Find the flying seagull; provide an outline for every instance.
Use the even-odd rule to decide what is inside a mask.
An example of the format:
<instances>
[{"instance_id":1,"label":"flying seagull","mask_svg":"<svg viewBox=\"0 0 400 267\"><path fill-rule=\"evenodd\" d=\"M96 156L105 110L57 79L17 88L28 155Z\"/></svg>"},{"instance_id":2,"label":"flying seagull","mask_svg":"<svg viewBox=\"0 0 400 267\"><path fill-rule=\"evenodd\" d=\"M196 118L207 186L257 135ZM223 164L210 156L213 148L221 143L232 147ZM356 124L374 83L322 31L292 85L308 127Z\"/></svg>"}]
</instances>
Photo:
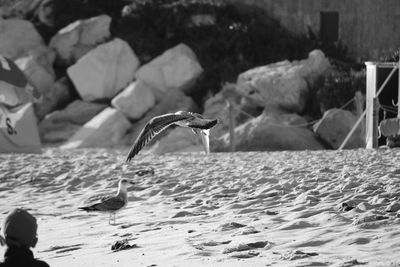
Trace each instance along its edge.
<instances>
[{"instance_id":1,"label":"flying seagull","mask_svg":"<svg viewBox=\"0 0 400 267\"><path fill-rule=\"evenodd\" d=\"M142 130L135 141L130 150L126 161L128 162L148 143L158 134L160 133L170 126L173 125L184 127L192 128L194 133L200 135L207 154L209 153L209 130L218 123L217 119L212 120L203 118L203 116L199 114L185 111L179 111L175 113L170 113L154 117L150 120Z\"/></svg>"},{"instance_id":2,"label":"flying seagull","mask_svg":"<svg viewBox=\"0 0 400 267\"><path fill-rule=\"evenodd\" d=\"M88 212L96 211L101 212L105 212L110 214L109 221L109 225L113 215L113 220L115 225L115 214L126 206L128 202L127 193L127 188L128 184L135 184L125 179L121 179L118 184L118 190L116 195L103 197L99 196L95 196L91 197L91 201L97 200L97 202L89 206L79 207L79 209L84 210Z\"/></svg>"}]
</instances>

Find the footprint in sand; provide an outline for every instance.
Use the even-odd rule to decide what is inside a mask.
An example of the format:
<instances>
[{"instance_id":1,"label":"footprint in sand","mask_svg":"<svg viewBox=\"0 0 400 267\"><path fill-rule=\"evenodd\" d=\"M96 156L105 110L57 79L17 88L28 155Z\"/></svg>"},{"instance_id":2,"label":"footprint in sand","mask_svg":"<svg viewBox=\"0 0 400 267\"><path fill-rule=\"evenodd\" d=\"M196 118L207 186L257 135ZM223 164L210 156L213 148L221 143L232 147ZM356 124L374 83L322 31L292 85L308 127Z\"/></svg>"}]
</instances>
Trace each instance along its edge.
<instances>
[{"instance_id":1,"label":"footprint in sand","mask_svg":"<svg viewBox=\"0 0 400 267\"><path fill-rule=\"evenodd\" d=\"M194 213L187 211L181 211L177 213L173 216L171 217L173 218L188 217L195 216L206 215L206 213Z\"/></svg>"},{"instance_id":2,"label":"footprint in sand","mask_svg":"<svg viewBox=\"0 0 400 267\"><path fill-rule=\"evenodd\" d=\"M341 267L348 267L361 265L365 265L368 263L366 262L359 262L358 260L355 259L348 261L342 263L336 266Z\"/></svg>"},{"instance_id":3,"label":"footprint in sand","mask_svg":"<svg viewBox=\"0 0 400 267\"><path fill-rule=\"evenodd\" d=\"M318 226L318 224L313 224L308 222L304 220L295 220L297 221L292 221L281 226L276 229L283 230L295 230Z\"/></svg>"},{"instance_id":4,"label":"footprint in sand","mask_svg":"<svg viewBox=\"0 0 400 267\"><path fill-rule=\"evenodd\" d=\"M354 206L349 204L345 202L343 203L342 204L340 210L343 210L341 211L346 212L354 209L355 208Z\"/></svg>"},{"instance_id":5,"label":"footprint in sand","mask_svg":"<svg viewBox=\"0 0 400 267\"><path fill-rule=\"evenodd\" d=\"M384 210L387 212L396 212L400 210L400 203L396 201L394 201Z\"/></svg>"},{"instance_id":6,"label":"footprint in sand","mask_svg":"<svg viewBox=\"0 0 400 267\"><path fill-rule=\"evenodd\" d=\"M147 232L160 230L163 228L159 227L154 227L156 228L153 228L141 230L138 232L144 233L142 232Z\"/></svg>"},{"instance_id":7,"label":"footprint in sand","mask_svg":"<svg viewBox=\"0 0 400 267\"><path fill-rule=\"evenodd\" d=\"M242 243L231 246L224 249L223 248L222 254L230 254L229 256L236 258L249 258L257 256L261 253L260 252L254 250L257 249L268 249L272 247L272 243L268 241L257 241L259 242L246 243Z\"/></svg>"},{"instance_id":8,"label":"footprint in sand","mask_svg":"<svg viewBox=\"0 0 400 267\"><path fill-rule=\"evenodd\" d=\"M211 240L207 241L206 241L202 243L200 243L200 245L205 246L215 246L227 244L231 243L231 240L222 241L218 241Z\"/></svg>"},{"instance_id":9,"label":"footprint in sand","mask_svg":"<svg viewBox=\"0 0 400 267\"><path fill-rule=\"evenodd\" d=\"M231 223L226 223L219 226L219 230L222 231L228 231L233 230L239 228L245 227L246 225L234 222L229 222Z\"/></svg>"},{"instance_id":10,"label":"footprint in sand","mask_svg":"<svg viewBox=\"0 0 400 267\"><path fill-rule=\"evenodd\" d=\"M246 227L241 229L241 230L234 234L234 236L243 235L249 235L259 233L260 231L251 226L250 227Z\"/></svg>"},{"instance_id":11,"label":"footprint in sand","mask_svg":"<svg viewBox=\"0 0 400 267\"><path fill-rule=\"evenodd\" d=\"M298 250L294 251L291 251L282 255L281 258L285 260L290 260L290 261L307 258L313 256L318 256L319 254L315 252L305 252Z\"/></svg>"},{"instance_id":12,"label":"footprint in sand","mask_svg":"<svg viewBox=\"0 0 400 267\"><path fill-rule=\"evenodd\" d=\"M371 229L379 227L379 226L387 224L388 222L389 217L387 216L367 213L365 214L360 215L362 216L357 217L354 219L352 224L365 229Z\"/></svg>"},{"instance_id":13,"label":"footprint in sand","mask_svg":"<svg viewBox=\"0 0 400 267\"><path fill-rule=\"evenodd\" d=\"M370 238L366 238L361 237L357 238L352 238L348 239L341 243L344 245L354 245L352 244L362 245L370 243Z\"/></svg>"},{"instance_id":14,"label":"footprint in sand","mask_svg":"<svg viewBox=\"0 0 400 267\"><path fill-rule=\"evenodd\" d=\"M60 253L64 253L80 249L83 244L74 244L76 245L62 246L53 246L46 250L40 251L43 252L48 252L55 251L55 253L60 254Z\"/></svg>"},{"instance_id":15,"label":"footprint in sand","mask_svg":"<svg viewBox=\"0 0 400 267\"><path fill-rule=\"evenodd\" d=\"M119 226L119 229L126 229L131 227L134 226L140 225L140 223L129 223L127 224L123 224Z\"/></svg>"},{"instance_id":16,"label":"footprint in sand","mask_svg":"<svg viewBox=\"0 0 400 267\"><path fill-rule=\"evenodd\" d=\"M251 247L246 244L236 244L236 245L223 249L222 253L224 254L228 254L234 252L246 251L251 249Z\"/></svg>"},{"instance_id":17,"label":"footprint in sand","mask_svg":"<svg viewBox=\"0 0 400 267\"><path fill-rule=\"evenodd\" d=\"M277 215L280 213L276 211L265 210L267 211L263 212L267 215Z\"/></svg>"},{"instance_id":18,"label":"footprint in sand","mask_svg":"<svg viewBox=\"0 0 400 267\"><path fill-rule=\"evenodd\" d=\"M253 251L248 251L244 253L242 252L236 253L232 253L230 256L234 258L244 259L249 258L255 257L259 255L260 253L261 252Z\"/></svg>"}]
</instances>

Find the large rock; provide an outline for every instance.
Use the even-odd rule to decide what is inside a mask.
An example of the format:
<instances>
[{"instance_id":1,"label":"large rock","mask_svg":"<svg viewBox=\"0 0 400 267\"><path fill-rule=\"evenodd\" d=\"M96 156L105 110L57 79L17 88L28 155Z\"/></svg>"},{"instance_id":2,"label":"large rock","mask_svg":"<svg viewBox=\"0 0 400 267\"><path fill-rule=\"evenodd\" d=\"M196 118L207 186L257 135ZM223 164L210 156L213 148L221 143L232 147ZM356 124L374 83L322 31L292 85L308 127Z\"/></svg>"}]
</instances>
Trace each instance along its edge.
<instances>
[{"instance_id":1,"label":"large rock","mask_svg":"<svg viewBox=\"0 0 400 267\"><path fill-rule=\"evenodd\" d=\"M121 112L115 109L108 107L92 119L79 129L66 143L60 147L64 149L87 147L112 147L118 144L120 140L126 133L131 126L130 122L127 119Z\"/></svg>"},{"instance_id":2,"label":"large rock","mask_svg":"<svg viewBox=\"0 0 400 267\"><path fill-rule=\"evenodd\" d=\"M194 53L189 47L184 44L180 44L166 51L162 54L140 68L139 69L136 74L136 79L143 81L152 87L164 92L170 89L177 89L184 90L190 87L203 71L203 70Z\"/></svg>"},{"instance_id":3,"label":"large rock","mask_svg":"<svg viewBox=\"0 0 400 267\"><path fill-rule=\"evenodd\" d=\"M101 111L105 109L107 106L106 104L91 102L87 102L80 100L76 100L71 103L63 110L52 113L50 117L58 121L68 121L75 124L82 125L86 123L92 119L96 115Z\"/></svg>"},{"instance_id":4,"label":"large rock","mask_svg":"<svg viewBox=\"0 0 400 267\"><path fill-rule=\"evenodd\" d=\"M43 99L41 103L35 103L35 112L39 120L42 120L46 115L55 110L61 105L68 102L73 99L70 91L70 87L72 86L67 77L63 77L55 82L48 92L43 95Z\"/></svg>"},{"instance_id":5,"label":"large rock","mask_svg":"<svg viewBox=\"0 0 400 267\"><path fill-rule=\"evenodd\" d=\"M357 121L357 117L349 111L340 109L331 109L326 111L320 121L314 125L314 132L323 140L335 149L339 148L342 143ZM344 148L356 148L363 147L363 136L361 136L361 129L359 126L349 140Z\"/></svg>"},{"instance_id":6,"label":"large rock","mask_svg":"<svg viewBox=\"0 0 400 267\"><path fill-rule=\"evenodd\" d=\"M192 130L188 128L178 127L173 130L169 132L166 136L155 143L149 150L151 153L159 155L167 153L176 152L187 152L200 151L204 151L204 148L202 144L201 137L197 135L193 134Z\"/></svg>"},{"instance_id":7,"label":"large rock","mask_svg":"<svg viewBox=\"0 0 400 267\"><path fill-rule=\"evenodd\" d=\"M309 92L309 85L313 85L317 79L329 69L330 65L329 61L320 50L315 50L309 53L308 59L290 62L286 60L281 62L255 68L240 74L237 81L238 91L242 94L252 99L260 105L269 110L284 110L288 112L300 113L304 111Z\"/></svg>"},{"instance_id":8,"label":"large rock","mask_svg":"<svg viewBox=\"0 0 400 267\"><path fill-rule=\"evenodd\" d=\"M33 61L34 61L44 69L52 76L55 77L55 72L53 66L55 60L56 54L54 50L50 49L47 47L43 46L31 51L29 51L27 55L19 57L20 58L27 57L31 57Z\"/></svg>"},{"instance_id":9,"label":"large rock","mask_svg":"<svg viewBox=\"0 0 400 267\"><path fill-rule=\"evenodd\" d=\"M82 128L82 125L78 125L73 123L67 122L55 122L54 124L50 124L46 123L46 126L39 126L40 137L42 142L43 143L47 145L59 145L65 142L71 138L78 130Z\"/></svg>"},{"instance_id":10,"label":"large rock","mask_svg":"<svg viewBox=\"0 0 400 267\"><path fill-rule=\"evenodd\" d=\"M68 66L74 63L82 56L99 44L104 42L110 38L110 29L111 18L107 15L101 15L90 19L80 20L70 24L58 32L50 41L49 46L57 51L57 62L62 65Z\"/></svg>"},{"instance_id":11,"label":"large rock","mask_svg":"<svg viewBox=\"0 0 400 267\"><path fill-rule=\"evenodd\" d=\"M110 99L116 95L120 90L133 80L135 72L139 65L138 59L132 50L126 42L117 38L114 40L98 46L78 60L79 61L67 69L68 74L75 86L82 99L86 101L91 101L101 99Z\"/></svg>"},{"instance_id":12,"label":"large rock","mask_svg":"<svg viewBox=\"0 0 400 267\"><path fill-rule=\"evenodd\" d=\"M27 56L19 58L14 61L18 66L25 74L30 80L42 95L46 95L49 91L53 85L55 81L55 77L54 72L52 73L47 71L46 68L37 62L33 56Z\"/></svg>"},{"instance_id":13,"label":"large rock","mask_svg":"<svg viewBox=\"0 0 400 267\"><path fill-rule=\"evenodd\" d=\"M295 114L284 114L271 116L265 113L235 128L236 147L235 148L236 151L271 151L294 150L316 150L325 148L317 139L312 131L305 128L305 121ZM230 139L229 132L220 138L218 142L210 143L210 149L213 151L229 151L230 147Z\"/></svg>"},{"instance_id":14,"label":"large rock","mask_svg":"<svg viewBox=\"0 0 400 267\"><path fill-rule=\"evenodd\" d=\"M50 49L46 47L42 38L34 27L31 22L25 20L13 19L0 20L0 54L5 57L12 59L12 60L29 55L35 51L40 51L41 54L43 50L49 51ZM50 52L46 52L50 57L54 57Z\"/></svg>"},{"instance_id":15,"label":"large rock","mask_svg":"<svg viewBox=\"0 0 400 267\"><path fill-rule=\"evenodd\" d=\"M218 138L229 131L230 125L230 109L228 105L228 101L230 102L234 124L237 126L259 115L263 111L250 99L242 96L235 90L236 86L232 84L226 84L220 92L206 100L204 104L204 110L203 115L208 118L216 118L219 122L217 126L213 128L213 133L210 137L211 140Z\"/></svg>"},{"instance_id":16,"label":"large rock","mask_svg":"<svg viewBox=\"0 0 400 267\"><path fill-rule=\"evenodd\" d=\"M199 112L199 108L192 98L185 95L181 91L177 90L171 90L165 94L161 101L149 111L146 114L143 118L133 124L132 128L129 134L126 135L122 143L126 145L130 145L136 138L142 129L148 122L152 118L166 113L175 112L180 110L187 111L195 112ZM169 131L165 131L161 134L154 138L157 140L166 135Z\"/></svg>"},{"instance_id":17,"label":"large rock","mask_svg":"<svg viewBox=\"0 0 400 267\"><path fill-rule=\"evenodd\" d=\"M62 110L57 110L46 116L46 118L39 123L39 130L41 138L44 143L57 143L64 142L73 136L85 123L89 121L100 112L108 106L104 104L89 102L85 102L81 100L76 100L68 105L67 107Z\"/></svg>"},{"instance_id":18,"label":"large rock","mask_svg":"<svg viewBox=\"0 0 400 267\"><path fill-rule=\"evenodd\" d=\"M41 144L37 127L37 121L34 112L32 103L26 103L10 109L0 103L0 153L41 153Z\"/></svg>"},{"instance_id":19,"label":"large rock","mask_svg":"<svg viewBox=\"0 0 400 267\"><path fill-rule=\"evenodd\" d=\"M156 101L155 97L152 90L147 85L140 81L135 81L130 84L120 93L111 101L112 106L121 111L126 115L129 119L136 120L140 118L150 109L155 105Z\"/></svg>"}]
</instances>

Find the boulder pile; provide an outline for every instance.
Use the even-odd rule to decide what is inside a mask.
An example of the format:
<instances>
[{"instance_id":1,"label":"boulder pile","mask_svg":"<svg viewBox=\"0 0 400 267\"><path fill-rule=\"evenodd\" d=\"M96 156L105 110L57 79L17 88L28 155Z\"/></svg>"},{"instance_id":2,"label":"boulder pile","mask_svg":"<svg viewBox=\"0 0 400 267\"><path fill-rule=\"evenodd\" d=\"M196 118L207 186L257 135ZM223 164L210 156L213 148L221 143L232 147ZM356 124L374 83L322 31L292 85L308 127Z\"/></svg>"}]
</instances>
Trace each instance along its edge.
<instances>
[{"instance_id":1,"label":"boulder pile","mask_svg":"<svg viewBox=\"0 0 400 267\"><path fill-rule=\"evenodd\" d=\"M211 151L232 151L230 131L235 137L234 150L242 151L259 150L292 150L337 148L350 130L356 118L350 112L328 110L320 121L312 127L307 118L303 116L310 97L310 89L332 69L328 58L319 50L311 51L306 59L291 61L287 60L250 69L240 74L235 84L227 84L215 95L209 97L201 108L191 97L194 86L204 71L196 55L188 45L179 43L143 64L131 46L125 41L112 35L110 28L113 19L106 14L90 18L78 20L61 29L46 43L30 21L19 19L0 19L0 54L15 61L43 96L43 102L34 106L39 123L40 137L43 144L65 148L94 147L118 147L130 145L145 124L154 116L179 110L198 112L209 118L218 118L220 123L211 131ZM201 142L186 129L164 132L151 150L155 153L201 150ZM21 6L23 13L38 7L41 1ZM361 143L355 138L348 147L358 147ZM65 70L60 76L60 68Z\"/></svg>"}]
</instances>

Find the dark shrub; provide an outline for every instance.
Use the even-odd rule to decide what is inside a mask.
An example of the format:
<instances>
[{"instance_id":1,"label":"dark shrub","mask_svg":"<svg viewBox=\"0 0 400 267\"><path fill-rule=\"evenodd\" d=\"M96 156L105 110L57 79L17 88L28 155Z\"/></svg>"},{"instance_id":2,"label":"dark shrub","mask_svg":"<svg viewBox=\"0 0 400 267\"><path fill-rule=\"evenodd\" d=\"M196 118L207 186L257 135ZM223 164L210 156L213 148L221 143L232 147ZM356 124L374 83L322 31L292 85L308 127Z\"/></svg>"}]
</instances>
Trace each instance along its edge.
<instances>
[{"instance_id":1,"label":"dark shrub","mask_svg":"<svg viewBox=\"0 0 400 267\"><path fill-rule=\"evenodd\" d=\"M360 91L365 95L366 78L365 69L358 71L352 69L348 70L344 69L337 69L336 69L326 76L322 87L320 87L316 94L316 102L319 103L320 112L322 113L329 109L334 108L339 108L346 104L350 100L354 97L356 91ZM353 102L343 108L347 110L353 111L355 107Z\"/></svg>"},{"instance_id":2,"label":"dark shrub","mask_svg":"<svg viewBox=\"0 0 400 267\"><path fill-rule=\"evenodd\" d=\"M204 70L203 75L195 86L192 96L200 105L208 92L214 93L219 92L222 82L235 82L238 74L253 67L287 59L292 60L306 57L310 49L310 43L305 43L302 38L295 37L281 27L277 21L267 18L266 14L260 15L260 10L248 10L244 12L239 11L235 6L219 1L135 1L129 14L116 21L113 25L113 34L127 41L139 57L142 63L146 62L170 48L182 42L192 48L196 54ZM209 14L215 16L215 24L195 26L191 24L191 17L196 14Z\"/></svg>"},{"instance_id":3,"label":"dark shrub","mask_svg":"<svg viewBox=\"0 0 400 267\"><path fill-rule=\"evenodd\" d=\"M37 16L37 14L30 19L35 25L45 40L47 43L53 35L60 29L77 20L88 18L104 14L108 15L114 19L118 17L122 8L127 2L123 0L43 0L42 4L49 10L48 19L51 20L53 25L43 25Z\"/></svg>"}]
</instances>

